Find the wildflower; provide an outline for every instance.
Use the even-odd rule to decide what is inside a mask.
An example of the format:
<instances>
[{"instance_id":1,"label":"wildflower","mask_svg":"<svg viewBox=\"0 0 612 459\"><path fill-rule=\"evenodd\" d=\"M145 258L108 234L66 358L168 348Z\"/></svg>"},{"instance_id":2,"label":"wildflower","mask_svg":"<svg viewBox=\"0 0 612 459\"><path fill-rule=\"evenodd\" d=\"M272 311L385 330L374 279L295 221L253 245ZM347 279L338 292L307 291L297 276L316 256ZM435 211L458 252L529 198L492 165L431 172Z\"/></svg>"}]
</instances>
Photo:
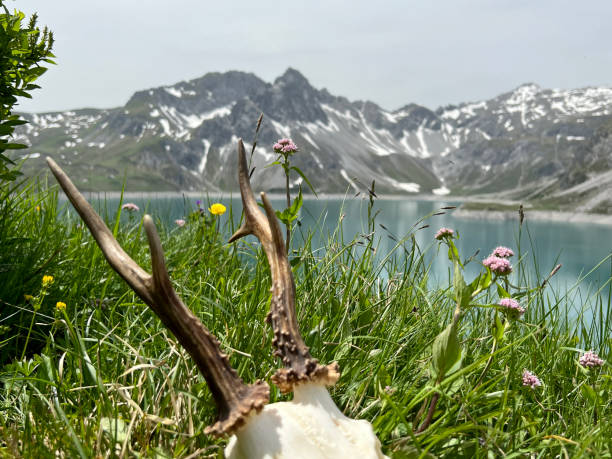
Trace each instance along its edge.
<instances>
[{"instance_id":1,"label":"wildflower","mask_svg":"<svg viewBox=\"0 0 612 459\"><path fill-rule=\"evenodd\" d=\"M42 279L42 283L43 287L46 287L51 285L54 281L54 277L50 275L44 275Z\"/></svg>"},{"instance_id":2,"label":"wildflower","mask_svg":"<svg viewBox=\"0 0 612 459\"><path fill-rule=\"evenodd\" d=\"M435 239L440 240L444 239L444 238L448 237L452 238L454 234L454 230L448 228L442 227L437 232L434 237Z\"/></svg>"},{"instance_id":3,"label":"wildflower","mask_svg":"<svg viewBox=\"0 0 612 459\"><path fill-rule=\"evenodd\" d=\"M132 212L139 211L139 207L136 204L132 203L125 203L127 204L123 204L121 208L122 210L126 210Z\"/></svg>"},{"instance_id":4,"label":"wildflower","mask_svg":"<svg viewBox=\"0 0 612 459\"><path fill-rule=\"evenodd\" d=\"M511 298L502 298L498 304L506 309L506 313L513 318L517 318L525 313L525 308L521 307L518 301Z\"/></svg>"},{"instance_id":5,"label":"wildflower","mask_svg":"<svg viewBox=\"0 0 612 459\"><path fill-rule=\"evenodd\" d=\"M218 216L222 215L226 212L226 208L223 204L217 203L213 204L212 204L209 210L212 214Z\"/></svg>"},{"instance_id":6,"label":"wildflower","mask_svg":"<svg viewBox=\"0 0 612 459\"><path fill-rule=\"evenodd\" d=\"M508 259L495 256L491 255L482 262L484 266L488 267L492 272L498 275L509 275L512 271L512 267Z\"/></svg>"},{"instance_id":7,"label":"wildflower","mask_svg":"<svg viewBox=\"0 0 612 459\"><path fill-rule=\"evenodd\" d=\"M514 252L510 249L506 247L502 246L498 246L498 247L494 249L491 255L494 256L502 258L508 258L513 256Z\"/></svg>"},{"instance_id":8,"label":"wildflower","mask_svg":"<svg viewBox=\"0 0 612 459\"><path fill-rule=\"evenodd\" d=\"M535 375L527 370L524 370L522 376L522 380L523 386L529 386L533 389L542 385L541 380Z\"/></svg>"},{"instance_id":9,"label":"wildflower","mask_svg":"<svg viewBox=\"0 0 612 459\"><path fill-rule=\"evenodd\" d=\"M66 307L66 304L63 302L57 302L56 305L56 310L59 311L65 311Z\"/></svg>"},{"instance_id":10,"label":"wildflower","mask_svg":"<svg viewBox=\"0 0 612 459\"><path fill-rule=\"evenodd\" d=\"M40 206L36 206L35 210L36 208L36 211L40 212Z\"/></svg>"},{"instance_id":11,"label":"wildflower","mask_svg":"<svg viewBox=\"0 0 612 459\"><path fill-rule=\"evenodd\" d=\"M273 145L273 148L276 153L288 155L292 154L298 151L298 149L296 145L291 139L286 138L280 139Z\"/></svg>"},{"instance_id":12,"label":"wildflower","mask_svg":"<svg viewBox=\"0 0 612 459\"><path fill-rule=\"evenodd\" d=\"M393 395L397 390L396 388L388 385L386 387L385 385L384 392L388 395Z\"/></svg>"},{"instance_id":13,"label":"wildflower","mask_svg":"<svg viewBox=\"0 0 612 459\"><path fill-rule=\"evenodd\" d=\"M24 299L29 302L30 301L33 299L33 296L28 294L24 294Z\"/></svg>"},{"instance_id":14,"label":"wildflower","mask_svg":"<svg viewBox=\"0 0 612 459\"><path fill-rule=\"evenodd\" d=\"M175 219L175 224L180 227L184 226L186 222L184 219L177 219L176 221Z\"/></svg>"},{"instance_id":15,"label":"wildflower","mask_svg":"<svg viewBox=\"0 0 612 459\"><path fill-rule=\"evenodd\" d=\"M597 354L591 350L586 352L580 357L579 361L580 365L586 368L590 368L598 366L602 366L604 362Z\"/></svg>"}]
</instances>

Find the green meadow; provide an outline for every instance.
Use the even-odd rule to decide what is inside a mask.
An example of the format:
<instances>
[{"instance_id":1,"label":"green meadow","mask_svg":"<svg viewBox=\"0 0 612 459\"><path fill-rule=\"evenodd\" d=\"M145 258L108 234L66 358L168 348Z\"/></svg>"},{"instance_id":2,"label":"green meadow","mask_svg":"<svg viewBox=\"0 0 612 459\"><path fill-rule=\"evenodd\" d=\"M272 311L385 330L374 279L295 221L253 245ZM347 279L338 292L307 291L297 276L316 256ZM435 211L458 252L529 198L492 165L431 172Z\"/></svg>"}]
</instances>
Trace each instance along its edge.
<instances>
[{"instance_id":1,"label":"green meadow","mask_svg":"<svg viewBox=\"0 0 612 459\"><path fill-rule=\"evenodd\" d=\"M382 231L376 229L376 200L371 199L367 234L344 241L340 215L336 229L324 235L293 229L294 250L290 257L296 283L299 326L311 353L323 363L338 362L342 376L330 393L345 415L371 421L387 455L394 457L603 457L611 456L610 303L600 294L583 306L583 314L568 313L568 298L529 273L528 264L537 262L521 255L521 245L529 246L528 221L518 228L519 241L499 241L515 248L512 275L497 277L484 267L476 280L461 276L466 263L482 263L453 252L453 239L444 239L427 250L419 247L413 234L429 219L418 220L385 257L374 256ZM159 320L108 265L93 238L68 204L58 202L58 186L28 182L3 185L0 206L0 457L222 457L226 439L215 440L202 432L215 419L215 407L206 384L189 357ZM225 240L234 231L231 207L222 218L194 209L183 227L167 225L165 215L155 215L174 289L188 306L214 334L244 381L268 380L280 363L272 354L272 331L265 321L270 301L270 274L263 250L253 237L229 245ZM128 254L148 271L151 262L140 210L121 218L121 205L103 210L102 216ZM430 285L430 255L447 258L454 277L449 285ZM518 299L526 313L514 318L497 303L506 295ZM584 367L578 362L585 351L593 349L605 361L602 366ZM456 346L441 349L439 337L455 322ZM523 385L523 370L538 376L541 386ZM271 402L286 399L272 385ZM323 246L313 246L314 234L327 240ZM460 320L454 320L460 302L462 307Z\"/></svg>"}]
</instances>

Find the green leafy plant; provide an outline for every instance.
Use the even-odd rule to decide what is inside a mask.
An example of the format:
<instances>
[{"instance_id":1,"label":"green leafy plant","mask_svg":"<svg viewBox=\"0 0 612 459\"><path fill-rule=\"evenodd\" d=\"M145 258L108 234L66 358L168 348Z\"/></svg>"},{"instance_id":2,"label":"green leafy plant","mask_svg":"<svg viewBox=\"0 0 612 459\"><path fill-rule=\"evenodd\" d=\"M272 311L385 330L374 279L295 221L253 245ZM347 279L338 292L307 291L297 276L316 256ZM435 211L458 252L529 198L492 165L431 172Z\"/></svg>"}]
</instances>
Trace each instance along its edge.
<instances>
[{"instance_id":1,"label":"green leafy plant","mask_svg":"<svg viewBox=\"0 0 612 459\"><path fill-rule=\"evenodd\" d=\"M308 179L302 171L296 166L291 165L290 159L298 150L297 145L290 139L280 139L274 144L273 149L280 156L270 165L280 165L283 169L285 175L286 183L285 187L286 191L286 201L287 207L282 211L276 211L277 217L282 221L286 228L286 249L289 253L292 222L296 219L303 202L301 188L300 186L297 199L291 204L290 187L290 175L291 171L297 172L315 195L316 197L316 192Z\"/></svg>"},{"instance_id":2,"label":"green leafy plant","mask_svg":"<svg viewBox=\"0 0 612 459\"><path fill-rule=\"evenodd\" d=\"M16 127L27 122L12 112L17 102L17 97L31 98L30 92L40 87L34 83L48 69L40 63L53 64L53 55L51 51L54 41L53 33L45 27L42 31L37 26L37 14L32 15L27 24L24 25L25 16L23 12L17 11L11 13L1 0L0 7L3 11L0 15L0 67L1 71L0 82L0 181L14 181L21 173L13 167L16 163L4 153L8 150L14 150L28 148L23 144L10 141Z\"/></svg>"}]
</instances>

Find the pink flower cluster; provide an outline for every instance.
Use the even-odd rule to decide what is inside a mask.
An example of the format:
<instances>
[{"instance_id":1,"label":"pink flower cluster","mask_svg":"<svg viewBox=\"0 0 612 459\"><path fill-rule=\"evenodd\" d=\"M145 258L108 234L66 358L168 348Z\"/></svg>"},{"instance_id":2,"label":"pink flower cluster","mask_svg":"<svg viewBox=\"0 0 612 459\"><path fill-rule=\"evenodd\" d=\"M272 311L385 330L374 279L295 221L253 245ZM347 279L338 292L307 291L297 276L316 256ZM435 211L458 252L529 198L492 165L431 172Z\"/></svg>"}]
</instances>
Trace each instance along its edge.
<instances>
[{"instance_id":1,"label":"pink flower cluster","mask_svg":"<svg viewBox=\"0 0 612 459\"><path fill-rule=\"evenodd\" d=\"M533 389L542 385L542 384L540 380L537 376L527 370L524 370L522 376L522 380L523 386L529 386Z\"/></svg>"},{"instance_id":2,"label":"pink flower cluster","mask_svg":"<svg viewBox=\"0 0 612 459\"><path fill-rule=\"evenodd\" d=\"M506 308L506 312L511 316L515 318L524 314L526 309L520 306L519 302L511 298L502 298L498 304L503 307Z\"/></svg>"},{"instance_id":3,"label":"pink flower cluster","mask_svg":"<svg viewBox=\"0 0 612 459\"><path fill-rule=\"evenodd\" d=\"M491 255L496 256L502 258L508 258L514 256L514 252L510 249L506 247L502 246L497 246L493 251Z\"/></svg>"},{"instance_id":4,"label":"pink flower cluster","mask_svg":"<svg viewBox=\"0 0 612 459\"><path fill-rule=\"evenodd\" d=\"M510 249L506 247L502 246L497 246L493 251L484 261L483 259L483 265L489 268L494 274L501 275L509 275L512 271L512 266L507 258L514 256L514 252Z\"/></svg>"},{"instance_id":5,"label":"pink flower cluster","mask_svg":"<svg viewBox=\"0 0 612 459\"><path fill-rule=\"evenodd\" d=\"M175 219L175 224L180 227L184 226L186 223L187 222L183 219L177 219L176 221Z\"/></svg>"},{"instance_id":6,"label":"pink flower cluster","mask_svg":"<svg viewBox=\"0 0 612 459\"><path fill-rule=\"evenodd\" d=\"M444 239L444 238L448 237L452 238L454 234L454 230L448 228L442 227L437 232L434 237L435 239L440 240Z\"/></svg>"},{"instance_id":7,"label":"pink flower cluster","mask_svg":"<svg viewBox=\"0 0 612 459\"><path fill-rule=\"evenodd\" d=\"M482 262L484 266L488 267L494 274L501 275L509 275L512 271L512 266L508 259L498 257L494 255L491 255Z\"/></svg>"},{"instance_id":8,"label":"pink flower cluster","mask_svg":"<svg viewBox=\"0 0 612 459\"><path fill-rule=\"evenodd\" d=\"M296 144L292 140L288 138L280 139L273 145L273 150L277 153L288 154L292 154L298 151Z\"/></svg>"},{"instance_id":9,"label":"pink flower cluster","mask_svg":"<svg viewBox=\"0 0 612 459\"><path fill-rule=\"evenodd\" d=\"M139 211L139 207L136 204L132 203L127 203L122 205L122 210L126 210L132 212Z\"/></svg>"},{"instance_id":10,"label":"pink flower cluster","mask_svg":"<svg viewBox=\"0 0 612 459\"><path fill-rule=\"evenodd\" d=\"M602 366L604 362L598 355L591 350L586 352L580 357L579 361L580 365L586 368L590 368L598 366Z\"/></svg>"}]
</instances>

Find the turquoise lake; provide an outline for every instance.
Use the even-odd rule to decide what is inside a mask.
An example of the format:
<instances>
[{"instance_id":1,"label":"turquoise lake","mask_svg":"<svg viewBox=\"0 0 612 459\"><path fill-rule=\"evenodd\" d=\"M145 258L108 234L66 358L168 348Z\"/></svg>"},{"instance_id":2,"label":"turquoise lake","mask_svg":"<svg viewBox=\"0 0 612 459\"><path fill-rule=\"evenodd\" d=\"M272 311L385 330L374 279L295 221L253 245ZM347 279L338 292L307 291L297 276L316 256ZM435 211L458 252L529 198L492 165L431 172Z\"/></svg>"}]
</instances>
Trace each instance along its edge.
<instances>
[{"instance_id":1,"label":"turquoise lake","mask_svg":"<svg viewBox=\"0 0 612 459\"><path fill-rule=\"evenodd\" d=\"M608 298L608 285L611 277L612 227L606 225L530 220L527 211L521 234L521 253L524 267L532 275L544 280L556 264L562 264L562 268L554 277L551 283L557 293L562 295L568 292L573 306L594 301L599 290L606 303ZM468 281L480 270L480 262L498 245L504 245L518 252L519 225L518 219L511 221L455 218L450 210L443 215L432 216L415 226L417 221L443 207L458 204L453 201L438 200L378 199L374 202L374 212L378 212L376 219L377 256L384 257L395 245L389 234L400 240L416 228L428 224L429 227L413 232L422 251L433 245L428 253L433 259L431 280L447 286L450 265L445 250L437 251L433 236L440 227L450 227L460 234L457 246L463 259L467 258L479 251L467 268ZM335 230L342 214L344 240L349 241L356 235L367 232L367 199L347 197L343 199L305 199L299 218L301 225L293 241L293 245L301 242L299 231L306 232L310 228L317 228L314 246L324 247L327 235ZM165 221L169 227L174 227L174 220L184 218L197 208L195 197L169 197L161 195L157 197L145 196L131 197L123 202L133 202L149 213ZM202 198L202 207L207 207L207 203L220 202L232 208L235 225L240 217L241 202L238 195L232 198ZM96 208L116 209L118 199L106 199L99 197L91 199ZM229 238L228 212L220 218L221 227L225 229ZM272 204L278 209L285 207L282 199L273 199ZM514 265L518 261L516 255L512 260ZM579 286L573 288L580 278Z\"/></svg>"}]
</instances>

